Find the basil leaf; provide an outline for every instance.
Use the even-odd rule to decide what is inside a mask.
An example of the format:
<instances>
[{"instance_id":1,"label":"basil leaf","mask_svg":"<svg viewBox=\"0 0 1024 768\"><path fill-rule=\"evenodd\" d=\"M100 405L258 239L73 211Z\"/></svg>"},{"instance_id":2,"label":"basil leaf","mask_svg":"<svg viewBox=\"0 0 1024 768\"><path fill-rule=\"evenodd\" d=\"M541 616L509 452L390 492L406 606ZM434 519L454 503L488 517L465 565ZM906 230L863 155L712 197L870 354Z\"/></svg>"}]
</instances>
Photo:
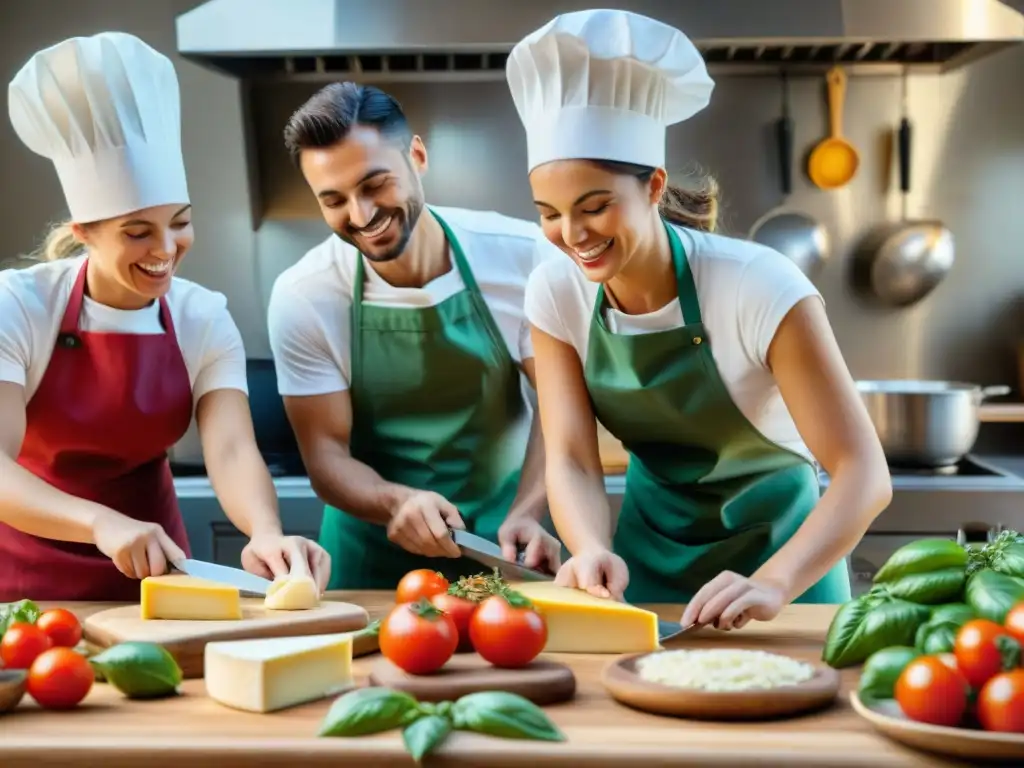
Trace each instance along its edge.
<instances>
[{"instance_id":1,"label":"basil leaf","mask_svg":"<svg viewBox=\"0 0 1024 768\"><path fill-rule=\"evenodd\" d=\"M0 638L4 634L10 625L16 623L23 623L34 624L42 613L36 603L28 599L24 599L13 603L0 604Z\"/></svg>"},{"instance_id":2,"label":"basil leaf","mask_svg":"<svg viewBox=\"0 0 1024 768\"><path fill-rule=\"evenodd\" d=\"M839 668L859 664L877 651L890 646L909 646L913 643L917 629L930 617L930 610L925 606L903 600L893 599L875 603L863 596L845 604L839 609L830 626L822 658L830 667Z\"/></svg>"},{"instance_id":3,"label":"basil leaf","mask_svg":"<svg viewBox=\"0 0 1024 768\"><path fill-rule=\"evenodd\" d=\"M418 715L418 704L415 698L406 693L382 687L369 687L355 690L341 696L332 704L321 725L317 735L345 737L366 735L404 726Z\"/></svg>"},{"instance_id":4,"label":"basil leaf","mask_svg":"<svg viewBox=\"0 0 1024 768\"><path fill-rule=\"evenodd\" d=\"M988 619L1002 625L1009 610L1020 601L1024 600L1024 581L998 572L991 569L982 569L969 578L965 591L965 602L982 618Z\"/></svg>"},{"instance_id":5,"label":"basil leaf","mask_svg":"<svg viewBox=\"0 0 1024 768\"><path fill-rule=\"evenodd\" d=\"M423 757L439 746L452 730L452 722L446 717L434 714L423 716L406 726L403 732L403 741L407 750L416 762L420 762Z\"/></svg>"},{"instance_id":6,"label":"basil leaf","mask_svg":"<svg viewBox=\"0 0 1024 768\"><path fill-rule=\"evenodd\" d=\"M890 699L894 697L895 684L903 670L911 661L920 655L916 649L906 646L894 646L877 651L868 658L864 665L858 685L858 691L862 699Z\"/></svg>"},{"instance_id":7,"label":"basil leaf","mask_svg":"<svg viewBox=\"0 0 1024 768\"><path fill-rule=\"evenodd\" d=\"M929 623L955 623L958 627L977 617L975 611L969 606L963 603L950 603L935 607L932 611Z\"/></svg>"},{"instance_id":8,"label":"basil leaf","mask_svg":"<svg viewBox=\"0 0 1024 768\"><path fill-rule=\"evenodd\" d=\"M455 702L452 708L452 718L457 729L473 731L483 734L508 738L521 738L551 741L564 741L565 737L538 706L524 697L505 691L484 691L463 696Z\"/></svg>"},{"instance_id":9,"label":"basil leaf","mask_svg":"<svg viewBox=\"0 0 1024 768\"><path fill-rule=\"evenodd\" d=\"M921 573L909 573L888 584L891 594L897 598L923 604L934 604L943 603L961 596L966 580L966 571L964 567L953 567Z\"/></svg>"},{"instance_id":10,"label":"basil leaf","mask_svg":"<svg viewBox=\"0 0 1024 768\"><path fill-rule=\"evenodd\" d=\"M876 574L873 580L876 584L891 582L910 574L924 573L947 568L965 568L968 561L968 551L954 540L937 538L917 540L897 549Z\"/></svg>"},{"instance_id":11,"label":"basil leaf","mask_svg":"<svg viewBox=\"0 0 1024 768\"><path fill-rule=\"evenodd\" d=\"M995 638L994 643L1000 654L1001 667L1001 671L1005 672L1013 670L1020 666L1022 651L1020 643L1014 638L1007 635L1000 635Z\"/></svg>"},{"instance_id":12,"label":"basil leaf","mask_svg":"<svg viewBox=\"0 0 1024 768\"><path fill-rule=\"evenodd\" d=\"M174 695L183 679L183 673L175 658L161 645L149 642L127 641L108 648L88 660L109 684L131 699L151 699Z\"/></svg>"},{"instance_id":13,"label":"basil leaf","mask_svg":"<svg viewBox=\"0 0 1024 768\"><path fill-rule=\"evenodd\" d=\"M930 623L921 626L915 639L915 646L925 655L936 655L944 653L952 653L954 648L956 636L959 630L958 625L950 622Z\"/></svg>"},{"instance_id":14,"label":"basil leaf","mask_svg":"<svg viewBox=\"0 0 1024 768\"><path fill-rule=\"evenodd\" d=\"M1024 543L1009 542L992 555L989 566L994 570L1005 575L1024 579Z\"/></svg>"}]
</instances>

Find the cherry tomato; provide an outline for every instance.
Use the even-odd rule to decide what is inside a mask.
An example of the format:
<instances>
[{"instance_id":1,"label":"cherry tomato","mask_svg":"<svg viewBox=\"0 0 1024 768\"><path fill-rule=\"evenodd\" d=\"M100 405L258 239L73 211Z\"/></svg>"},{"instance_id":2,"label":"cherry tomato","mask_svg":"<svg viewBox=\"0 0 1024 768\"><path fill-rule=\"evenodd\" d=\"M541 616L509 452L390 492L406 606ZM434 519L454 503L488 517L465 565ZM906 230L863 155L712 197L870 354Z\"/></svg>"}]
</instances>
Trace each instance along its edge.
<instances>
[{"instance_id":1,"label":"cherry tomato","mask_svg":"<svg viewBox=\"0 0 1024 768\"><path fill-rule=\"evenodd\" d=\"M975 688L980 688L992 677L1002 671L1015 667L1019 663L1020 645L1008 633L1006 629L995 622L984 619L974 619L964 624L958 632L955 639L954 650L958 666L970 685Z\"/></svg>"},{"instance_id":2,"label":"cherry tomato","mask_svg":"<svg viewBox=\"0 0 1024 768\"><path fill-rule=\"evenodd\" d=\"M76 616L70 611L60 608L55 608L43 612L36 621L36 625L44 631L51 639L53 646L73 648L79 643L82 637L82 628Z\"/></svg>"},{"instance_id":3,"label":"cherry tomato","mask_svg":"<svg viewBox=\"0 0 1024 768\"><path fill-rule=\"evenodd\" d=\"M925 656L912 660L898 677L895 687L895 698L906 717L916 721L951 727L960 723L967 709L968 684L963 675L942 660L932 656Z\"/></svg>"},{"instance_id":4,"label":"cherry tomato","mask_svg":"<svg viewBox=\"0 0 1024 768\"><path fill-rule=\"evenodd\" d=\"M473 646L479 655L495 666L510 668L522 667L530 663L543 649L547 641L547 627L544 619L526 598L516 592L503 595L494 595L483 601L473 615L470 624L470 635Z\"/></svg>"},{"instance_id":5,"label":"cherry tomato","mask_svg":"<svg viewBox=\"0 0 1024 768\"><path fill-rule=\"evenodd\" d=\"M431 603L443 611L451 618L458 632L459 640L457 651L467 652L474 650L470 636L470 621L479 604L466 598L448 593L441 593L430 598Z\"/></svg>"},{"instance_id":6,"label":"cherry tomato","mask_svg":"<svg viewBox=\"0 0 1024 768\"><path fill-rule=\"evenodd\" d=\"M977 705L978 719L985 730L1018 733L1024 733L1024 670L1016 669L1011 671L999 673L988 680L979 693Z\"/></svg>"},{"instance_id":7,"label":"cherry tomato","mask_svg":"<svg viewBox=\"0 0 1024 768\"><path fill-rule=\"evenodd\" d=\"M404 603L395 607L382 622L379 631L379 642L381 653L394 664L410 674L422 675L431 673L442 667L452 656L458 644L458 632L452 619L425 598L413 603Z\"/></svg>"},{"instance_id":8,"label":"cherry tomato","mask_svg":"<svg viewBox=\"0 0 1024 768\"><path fill-rule=\"evenodd\" d=\"M92 686L95 678L93 668L84 656L67 647L56 647L45 651L37 657L30 667L27 682L27 691L40 706L50 709L68 709L74 707L85 698Z\"/></svg>"},{"instance_id":9,"label":"cherry tomato","mask_svg":"<svg viewBox=\"0 0 1024 768\"><path fill-rule=\"evenodd\" d=\"M52 647L52 640L43 630L33 624L17 622L10 625L0 641L0 657L7 668L16 669L28 669L36 658L42 653Z\"/></svg>"},{"instance_id":10,"label":"cherry tomato","mask_svg":"<svg viewBox=\"0 0 1024 768\"><path fill-rule=\"evenodd\" d=\"M1024 602L1020 602L1009 611L1004 621L1004 626L1007 632L1022 645L1024 645Z\"/></svg>"},{"instance_id":11,"label":"cherry tomato","mask_svg":"<svg viewBox=\"0 0 1024 768\"><path fill-rule=\"evenodd\" d=\"M441 573L427 569L418 569L409 572L403 576L398 585L396 592L396 604L415 602L421 598L429 598L447 591L449 583Z\"/></svg>"}]
</instances>

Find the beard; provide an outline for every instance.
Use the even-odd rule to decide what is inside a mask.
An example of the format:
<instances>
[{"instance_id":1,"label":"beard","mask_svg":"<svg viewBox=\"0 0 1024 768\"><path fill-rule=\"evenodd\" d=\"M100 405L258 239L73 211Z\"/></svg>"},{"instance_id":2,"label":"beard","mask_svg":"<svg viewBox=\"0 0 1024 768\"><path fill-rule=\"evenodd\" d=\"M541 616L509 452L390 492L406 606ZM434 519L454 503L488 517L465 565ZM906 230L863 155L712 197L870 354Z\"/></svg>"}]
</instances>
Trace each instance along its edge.
<instances>
[{"instance_id":1,"label":"beard","mask_svg":"<svg viewBox=\"0 0 1024 768\"><path fill-rule=\"evenodd\" d=\"M373 219L362 229L352 229L347 227L343 230L334 230L337 236L354 247L371 262L380 263L391 261L401 256L407 247L413 231L424 208L423 198L414 198L409 201L405 208L379 209ZM389 217L393 218L389 227L397 227L397 234L389 245L379 246L365 242L360 231L371 231Z\"/></svg>"}]
</instances>

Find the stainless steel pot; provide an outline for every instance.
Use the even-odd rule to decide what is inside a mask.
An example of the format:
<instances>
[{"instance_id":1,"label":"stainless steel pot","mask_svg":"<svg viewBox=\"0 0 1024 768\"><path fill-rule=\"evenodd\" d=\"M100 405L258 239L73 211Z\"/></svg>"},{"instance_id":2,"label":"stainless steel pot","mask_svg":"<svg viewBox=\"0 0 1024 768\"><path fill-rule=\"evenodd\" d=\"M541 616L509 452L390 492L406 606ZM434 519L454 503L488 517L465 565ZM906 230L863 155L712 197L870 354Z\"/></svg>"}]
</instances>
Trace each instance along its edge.
<instances>
[{"instance_id":1,"label":"stainless steel pot","mask_svg":"<svg viewBox=\"0 0 1024 768\"><path fill-rule=\"evenodd\" d=\"M1005 386L981 387L970 383L921 380L885 380L881 381L858 381L857 386L881 441L888 463L893 466L925 468L939 468L955 464L971 451L977 439L979 430L979 407L986 398L1008 394L1011 388Z\"/></svg>"}]
</instances>

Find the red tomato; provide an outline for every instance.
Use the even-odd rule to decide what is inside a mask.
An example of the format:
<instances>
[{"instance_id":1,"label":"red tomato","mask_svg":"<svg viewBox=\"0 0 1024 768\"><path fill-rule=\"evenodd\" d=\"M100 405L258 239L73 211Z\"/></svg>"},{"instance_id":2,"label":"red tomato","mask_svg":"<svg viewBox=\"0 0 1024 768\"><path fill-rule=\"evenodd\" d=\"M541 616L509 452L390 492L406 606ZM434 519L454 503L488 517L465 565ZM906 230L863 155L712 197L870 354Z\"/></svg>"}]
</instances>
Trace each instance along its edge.
<instances>
[{"instance_id":1,"label":"red tomato","mask_svg":"<svg viewBox=\"0 0 1024 768\"><path fill-rule=\"evenodd\" d=\"M73 648L80 642L82 635L82 628L76 616L68 610L60 608L55 608L43 612L37 620L36 625L44 631L50 638L54 646Z\"/></svg>"},{"instance_id":2,"label":"red tomato","mask_svg":"<svg viewBox=\"0 0 1024 768\"><path fill-rule=\"evenodd\" d=\"M414 603L404 603L395 607L382 622L379 631L379 642L381 653L394 664L410 674L422 675L431 673L443 666L452 656L458 644L458 632L452 619L424 598Z\"/></svg>"},{"instance_id":3,"label":"red tomato","mask_svg":"<svg viewBox=\"0 0 1024 768\"><path fill-rule=\"evenodd\" d=\"M466 598L447 593L432 596L431 602L451 618L458 632L459 640L457 651L473 651L473 646L470 637L470 621L477 608L478 604Z\"/></svg>"},{"instance_id":4,"label":"red tomato","mask_svg":"<svg viewBox=\"0 0 1024 768\"><path fill-rule=\"evenodd\" d=\"M530 663L543 649L547 640L547 629L545 620L525 597L516 593L505 595L494 595L483 601L473 615L470 624L470 635L473 646L479 655L495 666L510 668L522 667Z\"/></svg>"},{"instance_id":5,"label":"red tomato","mask_svg":"<svg viewBox=\"0 0 1024 768\"><path fill-rule=\"evenodd\" d=\"M903 712L910 720L951 727L960 724L967 708L968 684L961 673L953 669L944 661L933 656L924 656L911 661L898 678L895 688L895 698Z\"/></svg>"},{"instance_id":6,"label":"red tomato","mask_svg":"<svg viewBox=\"0 0 1024 768\"><path fill-rule=\"evenodd\" d=\"M52 647L52 642L49 636L41 629L33 624L17 622L10 625L0 641L0 657L7 668L16 669L28 669L36 658L42 653Z\"/></svg>"},{"instance_id":7,"label":"red tomato","mask_svg":"<svg viewBox=\"0 0 1024 768\"><path fill-rule=\"evenodd\" d=\"M95 680L93 668L85 657L69 648L57 647L45 651L37 657L30 667L27 682L27 691L42 707L50 709L68 709L74 707L87 695Z\"/></svg>"},{"instance_id":8,"label":"red tomato","mask_svg":"<svg viewBox=\"0 0 1024 768\"><path fill-rule=\"evenodd\" d=\"M403 576L398 585L396 592L396 604L415 602L421 598L430 598L435 595L446 592L449 586L447 579L441 573L425 569L418 569L409 572Z\"/></svg>"},{"instance_id":9,"label":"red tomato","mask_svg":"<svg viewBox=\"0 0 1024 768\"><path fill-rule=\"evenodd\" d=\"M1009 611L1004 621L1004 625L1007 632L1022 645L1024 645L1024 602L1020 602Z\"/></svg>"},{"instance_id":10,"label":"red tomato","mask_svg":"<svg viewBox=\"0 0 1024 768\"><path fill-rule=\"evenodd\" d=\"M1018 669L1007 672L999 673L988 680L979 693L977 705L978 718L984 730L1017 733L1024 733L1024 670Z\"/></svg>"},{"instance_id":11,"label":"red tomato","mask_svg":"<svg viewBox=\"0 0 1024 768\"><path fill-rule=\"evenodd\" d=\"M964 624L958 632L955 639L954 650L958 666L970 685L975 688L980 688L992 677L1000 672L1015 667L1019 662L1020 646L1007 632L1005 628L992 621L984 619L974 619Z\"/></svg>"}]
</instances>

